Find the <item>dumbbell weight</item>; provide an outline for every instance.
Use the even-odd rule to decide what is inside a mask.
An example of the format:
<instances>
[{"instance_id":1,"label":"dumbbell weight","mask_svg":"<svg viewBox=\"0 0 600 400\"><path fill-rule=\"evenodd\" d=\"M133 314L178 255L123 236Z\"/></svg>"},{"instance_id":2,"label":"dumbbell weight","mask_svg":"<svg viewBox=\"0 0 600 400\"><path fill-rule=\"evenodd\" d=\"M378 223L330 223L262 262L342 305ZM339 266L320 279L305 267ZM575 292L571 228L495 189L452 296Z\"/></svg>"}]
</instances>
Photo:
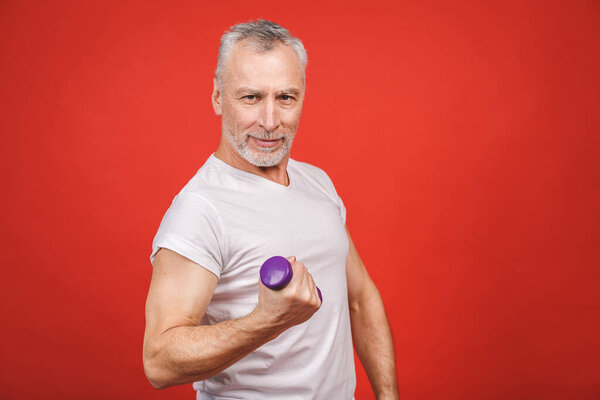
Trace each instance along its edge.
<instances>
[{"instance_id":1,"label":"dumbbell weight","mask_svg":"<svg viewBox=\"0 0 600 400\"><path fill-rule=\"evenodd\" d=\"M281 256L273 256L265 261L260 268L260 278L262 283L267 287L273 290L281 290L289 283L293 275L291 264L287 259ZM320 289L317 287L318 295L322 303L323 299Z\"/></svg>"}]
</instances>

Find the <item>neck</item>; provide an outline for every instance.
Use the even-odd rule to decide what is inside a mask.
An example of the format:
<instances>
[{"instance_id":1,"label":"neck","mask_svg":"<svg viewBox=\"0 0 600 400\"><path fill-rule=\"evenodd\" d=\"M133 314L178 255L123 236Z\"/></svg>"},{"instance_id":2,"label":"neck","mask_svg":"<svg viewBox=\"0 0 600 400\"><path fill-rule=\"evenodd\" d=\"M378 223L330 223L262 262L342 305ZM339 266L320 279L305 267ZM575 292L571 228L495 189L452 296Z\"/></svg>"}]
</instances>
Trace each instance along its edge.
<instances>
[{"instance_id":1,"label":"neck","mask_svg":"<svg viewBox=\"0 0 600 400\"><path fill-rule=\"evenodd\" d=\"M219 158L222 161L240 170L251 173L285 186L289 186L289 178L287 174L287 166L289 159L289 154L286 155L279 164L269 167L260 167L252 164L239 155L237 151L230 146L226 139L222 139L215 153L215 157Z\"/></svg>"}]
</instances>

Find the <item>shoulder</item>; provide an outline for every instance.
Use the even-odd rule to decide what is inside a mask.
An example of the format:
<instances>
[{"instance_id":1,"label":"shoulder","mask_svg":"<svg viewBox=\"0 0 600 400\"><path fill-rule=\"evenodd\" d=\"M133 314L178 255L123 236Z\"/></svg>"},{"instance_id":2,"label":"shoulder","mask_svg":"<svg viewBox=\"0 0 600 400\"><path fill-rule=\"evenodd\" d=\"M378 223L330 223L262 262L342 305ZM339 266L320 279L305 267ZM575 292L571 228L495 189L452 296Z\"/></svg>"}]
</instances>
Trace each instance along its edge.
<instances>
[{"instance_id":1,"label":"shoulder","mask_svg":"<svg viewBox=\"0 0 600 400\"><path fill-rule=\"evenodd\" d=\"M215 163L213 154L211 155L179 192L178 196L187 194L199 196L210 202L211 193L223 185L224 173L217 163Z\"/></svg>"},{"instance_id":2,"label":"shoulder","mask_svg":"<svg viewBox=\"0 0 600 400\"><path fill-rule=\"evenodd\" d=\"M334 185L330 177L323 169L305 162L302 162L290 159L290 164L296 174L301 176L301 178L312 186L320 189L320 191L324 192L333 200L337 202L338 196Z\"/></svg>"},{"instance_id":3,"label":"shoulder","mask_svg":"<svg viewBox=\"0 0 600 400\"><path fill-rule=\"evenodd\" d=\"M298 173L302 175L327 184L328 185L332 185L332 181L326 172L322 169L318 167L308 163L290 159L289 162L291 167L295 169Z\"/></svg>"},{"instance_id":4,"label":"shoulder","mask_svg":"<svg viewBox=\"0 0 600 400\"><path fill-rule=\"evenodd\" d=\"M209 215L215 217L218 215L218 211L213 200L215 191L214 188L219 185L215 181L215 172L212 166L209 158L178 192L173 198L164 218L173 222L186 223L192 216Z\"/></svg>"},{"instance_id":5,"label":"shoulder","mask_svg":"<svg viewBox=\"0 0 600 400\"><path fill-rule=\"evenodd\" d=\"M322 169L313 165L303 162L301 162L290 159L290 164L294 170L295 174L299 176L302 181L312 189L309 190L315 190L321 193L338 207L343 221L345 224L346 211L342 200L338 194L332 181L325 171Z\"/></svg>"}]
</instances>

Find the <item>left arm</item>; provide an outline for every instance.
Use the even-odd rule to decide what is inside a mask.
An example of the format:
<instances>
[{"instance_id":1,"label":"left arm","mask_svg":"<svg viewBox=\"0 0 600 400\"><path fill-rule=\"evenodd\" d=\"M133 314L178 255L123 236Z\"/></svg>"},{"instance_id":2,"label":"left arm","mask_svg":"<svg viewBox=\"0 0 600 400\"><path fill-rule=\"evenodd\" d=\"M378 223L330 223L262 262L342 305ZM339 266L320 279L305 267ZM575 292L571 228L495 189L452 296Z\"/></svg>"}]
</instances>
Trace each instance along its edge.
<instances>
[{"instance_id":1,"label":"left arm","mask_svg":"<svg viewBox=\"0 0 600 400\"><path fill-rule=\"evenodd\" d=\"M381 297L375 285L369 276L346 228L350 247L346 265L351 326L353 342L358 356L366 372L375 395L378 400L391 399L399 399L396 378L394 348L390 329Z\"/></svg>"}]
</instances>

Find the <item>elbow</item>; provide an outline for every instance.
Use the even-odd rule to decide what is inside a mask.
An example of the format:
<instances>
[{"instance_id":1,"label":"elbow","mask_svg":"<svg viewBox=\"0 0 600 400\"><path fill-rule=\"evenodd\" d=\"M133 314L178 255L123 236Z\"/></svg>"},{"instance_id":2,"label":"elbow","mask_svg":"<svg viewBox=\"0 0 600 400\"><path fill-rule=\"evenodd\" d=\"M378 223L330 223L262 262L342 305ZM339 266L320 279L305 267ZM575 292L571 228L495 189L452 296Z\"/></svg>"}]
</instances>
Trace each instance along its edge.
<instances>
[{"instance_id":1,"label":"elbow","mask_svg":"<svg viewBox=\"0 0 600 400\"><path fill-rule=\"evenodd\" d=\"M359 292L354 294L349 300L349 310L351 315L357 315L363 312L370 312L374 309L383 308L383 304L381 296L378 290L372 281L371 284Z\"/></svg>"},{"instance_id":2,"label":"elbow","mask_svg":"<svg viewBox=\"0 0 600 400\"><path fill-rule=\"evenodd\" d=\"M161 390L165 389L171 386L167 380L164 377L159 368L156 367L153 362L149 360L145 357L143 362L144 370L146 377L153 388Z\"/></svg>"},{"instance_id":3,"label":"elbow","mask_svg":"<svg viewBox=\"0 0 600 400\"><path fill-rule=\"evenodd\" d=\"M146 371L146 376L148 380L152 387L158 390L162 390L167 388L171 386L165 381L153 376L147 372Z\"/></svg>"},{"instance_id":4,"label":"elbow","mask_svg":"<svg viewBox=\"0 0 600 400\"><path fill-rule=\"evenodd\" d=\"M145 375L149 382L155 389L162 390L176 385L173 379L169 376L168 370L167 372L163 366L162 367L156 358L149 355L145 353L143 359L143 366Z\"/></svg>"},{"instance_id":5,"label":"elbow","mask_svg":"<svg viewBox=\"0 0 600 400\"><path fill-rule=\"evenodd\" d=\"M216 369L208 372L196 371L192 373L184 373L191 367L166 356L168 352L165 348L152 343L145 343L143 354L143 367L145 375L149 382L155 389L161 390L180 385L206 379L221 371Z\"/></svg>"},{"instance_id":6,"label":"elbow","mask_svg":"<svg viewBox=\"0 0 600 400\"><path fill-rule=\"evenodd\" d=\"M204 380L214 375L214 373L212 374L200 375L192 379L185 378L182 376L177 376L165 369L159 366L154 366L150 361L144 361L144 370L146 377L153 388L160 390L163 390L175 386L187 383Z\"/></svg>"},{"instance_id":7,"label":"elbow","mask_svg":"<svg viewBox=\"0 0 600 400\"><path fill-rule=\"evenodd\" d=\"M154 389L161 390L168 388L172 385L170 385L167 383L166 382L157 380L147 375L147 378L149 382Z\"/></svg>"},{"instance_id":8,"label":"elbow","mask_svg":"<svg viewBox=\"0 0 600 400\"><path fill-rule=\"evenodd\" d=\"M144 354L143 365L145 375L152 387L159 390L163 390L175 386L200 380L203 380L210 376L205 376L201 375L192 377L179 374L175 372L178 368L173 363L166 363L159 359L158 355L154 357Z\"/></svg>"}]
</instances>

